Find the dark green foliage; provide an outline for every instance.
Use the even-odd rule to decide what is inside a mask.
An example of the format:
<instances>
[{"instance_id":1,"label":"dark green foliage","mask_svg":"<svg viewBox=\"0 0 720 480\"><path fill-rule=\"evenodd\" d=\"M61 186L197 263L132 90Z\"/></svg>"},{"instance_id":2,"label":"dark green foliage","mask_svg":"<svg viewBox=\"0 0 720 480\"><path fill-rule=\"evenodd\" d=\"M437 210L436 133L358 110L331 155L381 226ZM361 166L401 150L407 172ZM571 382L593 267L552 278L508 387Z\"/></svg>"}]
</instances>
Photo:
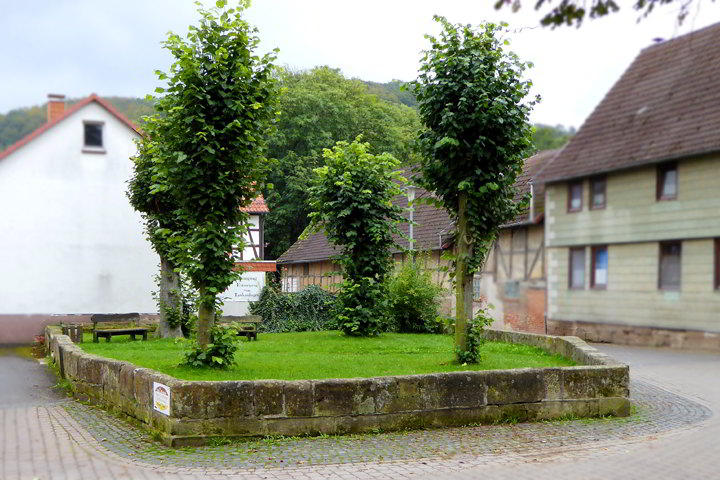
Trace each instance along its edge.
<instances>
[{"instance_id":1,"label":"dark green foliage","mask_svg":"<svg viewBox=\"0 0 720 480\"><path fill-rule=\"evenodd\" d=\"M331 150L324 150L326 165L315 170L316 176L310 191L311 215L311 228L324 230L330 242L340 248L341 253L335 260L342 268L344 280L341 291L338 296L339 306L335 315L340 329L347 335L360 336L375 335L387 328L388 301L386 280L392 269L391 249L394 244L393 233L399 233L396 224L403 221L402 209L392 204L391 200L393 196L401 193L399 171L394 171L401 163L388 153L376 156L369 153L370 145L357 139L351 144L340 142Z\"/></svg>"},{"instance_id":2,"label":"dark green foliage","mask_svg":"<svg viewBox=\"0 0 720 480\"><path fill-rule=\"evenodd\" d=\"M529 66L503 47L510 42L498 38L503 25L485 23L474 29L471 25L452 24L442 17L435 16L443 28L439 38L427 35L432 47L424 53L419 77L412 85L419 103L419 111L426 128L420 135L420 146L425 154L420 161L420 184L437 195L437 203L445 208L455 223L455 267L452 274L456 282L456 345L459 351L466 350L465 323L472 313L472 280L475 272L481 271L500 225L510 221L524 208L528 199L515 204L514 184L527 156L533 152L529 114L538 99L526 101L532 82L523 79L523 72Z\"/></svg>"},{"instance_id":3,"label":"dark green foliage","mask_svg":"<svg viewBox=\"0 0 720 480\"><path fill-rule=\"evenodd\" d=\"M549 12L543 14L541 21L542 26L550 26L554 28L563 25L575 25L579 27L587 15L591 18L600 18L620 10L618 3L614 0L592 0L588 3L584 0L537 0L533 3L535 10L541 10L545 7L550 8ZM671 4L677 4L677 12L676 21L681 24L691 10L693 0L686 1L674 0L635 0L632 8L640 13L643 18L651 14L655 7ZM496 0L495 5L496 10L510 4L515 11L521 7L521 0Z\"/></svg>"},{"instance_id":4,"label":"dark green foliage","mask_svg":"<svg viewBox=\"0 0 720 480\"><path fill-rule=\"evenodd\" d=\"M554 127L548 125L536 124L533 130L533 142L536 150L539 151L557 149L563 147L572 137L575 133L574 127L566 128L562 125L558 125Z\"/></svg>"},{"instance_id":5,"label":"dark green foliage","mask_svg":"<svg viewBox=\"0 0 720 480\"><path fill-rule=\"evenodd\" d=\"M444 27L440 39L428 36L432 48L425 52L419 78L412 84L419 103L420 115L427 128L421 135L421 146L426 155L421 159L422 181L428 190L435 192L452 218L457 219L459 193L468 193L469 226L475 249L471 258L468 273L475 272L484 261L487 250L486 242L492 240L499 226L513 219L525 206L514 202L514 184L527 156L532 152L531 126L528 120L530 111L537 100L525 100L532 83L521 78L527 65L512 52L503 50L504 42L495 36L501 31L502 25L486 23L475 29L468 25L453 25L442 17L434 17Z\"/></svg>"},{"instance_id":6,"label":"dark green foliage","mask_svg":"<svg viewBox=\"0 0 720 480\"><path fill-rule=\"evenodd\" d=\"M297 293L283 293L270 286L266 286L262 291L259 300L250 304L250 314L262 316L263 320L258 331L273 333L330 330L337 328L332 314L337 302L335 296L317 286L310 286Z\"/></svg>"},{"instance_id":7,"label":"dark green foliage","mask_svg":"<svg viewBox=\"0 0 720 480\"><path fill-rule=\"evenodd\" d=\"M417 107L417 100L413 94L409 89L405 89L406 82L399 80L393 80L386 83L381 83L369 81L364 82L368 87L368 91L382 99L392 103L399 103L413 108Z\"/></svg>"},{"instance_id":8,"label":"dark green foliage","mask_svg":"<svg viewBox=\"0 0 720 480\"><path fill-rule=\"evenodd\" d=\"M32 132L46 122L47 114L46 106L35 107L12 110L6 114L0 114L0 151Z\"/></svg>"},{"instance_id":9,"label":"dark green foliage","mask_svg":"<svg viewBox=\"0 0 720 480\"><path fill-rule=\"evenodd\" d=\"M438 316L438 305L444 289L432 281L432 271L422 268L421 257L414 263L407 262L395 271L389 282L390 313L393 329L401 333L441 333L444 329L443 319Z\"/></svg>"},{"instance_id":10,"label":"dark green foliage","mask_svg":"<svg viewBox=\"0 0 720 480\"><path fill-rule=\"evenodd\" d=\"M190 350L186 352L183 364L194 367L209 367L226 369L235 364L235 354L239 346L237 328L231 325L219 324L215 324L210 331L210 343L204 347L195 342L191 342Z\"/></svg>"},{"instance_id":11,"label":"dark green foliage","mask_svg":"<svg viewBox=\"0 0 720 480\"><path fill-rule=\"evenodd\" d=\"M480 350L485 341L483 334L485 326L490 326L493 320L485 310L481 310L474 319L468 322L466 326L467 330L467 343L465 349L456 348L456 361L461 364L479 364L482 359Z\"/></svg>"},{"instance_id":12,"label":"dark green foliage","mask_svg":"<svg viewBox=\"0 0 720 480\"><path fill-rule=\"evenodd\" d=\"M241 17L246 1L237 9L222 9L226 2L218 0L218 9L198 9L201 18L198 26L191 26L186 39L171 33L164 45L176 59L169 74L157 71L159 80L167 80L167 87L155 90L166 95L157 100L152 139L161 151L154 157L152 194L169 194L176 207L173 213L179 220L180 230L161 232L175 245L173 263L187 275L199 293L198 341L201 346L207 344L218 295L238 278L234 252L243 248L247 216L241 209L250 203L264 184L267 168L265 157L265 140L272 131L275 109L273 103L277 90L273 63L276 51L260 56L254 54L260 42L255 30Z\"/></svg>"},{"instance_id":13,"label":"dark green foliage","mask_svg":"<svg viewBox=\"0 0 720 480\"><path fill-rule=\"evenodd\" d=\"M265 190L264 194L270 210L266 220L266 238L270 242L266 253L268 258L277 258L290 247L309 224L308 192L313 169L323 165L322 153L324 148L331 148L339 141L351 141L361 134L370 145L372 153L389 152L405 163L411 163L413 158L409 147L420 126L417 113L407 106L380 100L361 80L347 79L338 70L327 67L319 67L308 71L283 72L280 77L280 85L287 90L280 96L278 108L281 112L275 134L269 138L269 157L274 159L267 181L275 187Z\"/></svg>"}]
</instances>

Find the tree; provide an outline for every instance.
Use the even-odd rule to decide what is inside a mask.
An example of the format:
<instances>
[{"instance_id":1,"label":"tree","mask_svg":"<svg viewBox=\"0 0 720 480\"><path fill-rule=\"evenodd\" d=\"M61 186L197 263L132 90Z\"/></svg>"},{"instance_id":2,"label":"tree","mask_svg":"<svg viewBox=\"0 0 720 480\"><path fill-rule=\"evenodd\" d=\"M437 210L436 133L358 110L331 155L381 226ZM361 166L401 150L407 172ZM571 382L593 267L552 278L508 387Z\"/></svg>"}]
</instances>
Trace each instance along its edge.
<instances>
[{"instance_id":1,"label":"tree","mask_svg":"<svg viewBox=\"0 0 720 480\"><path fill-rule=\"evenodd\" d=\"M591 0L589 8L584 0L560 0L556 6L552 6L556 0L536 0L535 5L535 10L540 10L547 5L551 10L541 18L541 25L555 27L574 24L579 27L587 15L591 18L598 18L617 12L621 9L615 0ZM671 4L678 4L677 23L681 24L689 13L694 0L635 0L632 8L641 13L642 18L651 14L656 7ZM495 0L495 9L510 5L514 12L521 8L521 0Z\"/></svg>"},{"instance_id":2,"label":"tree","mask_svg":"<svg viewBox=\"0 0 720 480\"><path fill-rule=\"evenodd\" d=\"M532 130L528 120L531 109L538 99L525 101L532 82L522 80L522 74L528 64L521 62L515 54L504 50L508 42L499 40L496 35L505 26L485 22L476 29L469 25L452 25L443 17L435 16L443 28L440 39L427 35L432 47L424 53L419 77L412 85L419 102L420 116L426 127L419 139L424 154L419 167L423 186L436 194L439 204L443 206L455 222L455 244L454 275L456 287L456 319L455 334L456 350L466 351L467 318L472 318L472 282L474 273L481 271L499 226L513 219L524 206L513 201L515 180L532 148L531 136Z\"/></svg>"},{"instance_id":3,"label":"tree","mask_svg":"<svg viewBox=\"0 0 720 480\"><path fill-rule=\"evenodd\" d=\"M572 137L575 133L574 127L566 128L562 125L558 125L554 127L548 125L536 124L533 130L533 143L538 151L557 149L563 147Z\"/></svg>"},{"instance_id":4,"label":"tree","mask_svg":"<svg viewBox=\"0 0 720 480\"><path fill-rule=\"evenodd\" d=\"M160 322L158 331L161 338L174 337L182 337L181 322L182 315L190 312L182 312L181 282L179 274L176 270L176 258L181 253L174 248L177 244L176 239L169 238L169 234L185 231L187 227L176 214L177 206L169 190L153 191L153 185L166 182L159 177L156 166L159 162L159 157L163 155L162 144L157 143L156 138L159 123L165 121L163 117L155 116L149 118L146 124L143 137L136 142L138 150L137 154L132 158L134 166L133 176L129 181L127 195L133 208L141 213L144 219L146 236L160 258L159 291L158 303L160 316Z\"/></svg>"},{"instance_id":5,"label":"tree","mask_svg":"<svg viewBox=\"0 0 720 480\"><path fill-rule=\"evenodd\" d=\"M387 278L392 269L391 249L394 244L393 233L399 234L397 223L403 221L402 209L392 204L393 195L402 194L400 172L395 170L401 163L387 152L376 156L370 153L370 144L361 142L359 137L352 143L340 142L331 150L324 150L325 166L315 170L316 176L310 190L311 218L311 229L324 230L329 241L341 249L336 261L342 266L344 282L338 297L340 305L336 314L336 318L340 327L346 335L359 336L375 335L382 331L387 322L388 310Z\"/></svg>"},{"instance_id":6,"label":"tree","mask_svg":"<svg viewBox=\"0 0 720 480\"><path fill-rule=\"evenodd\" d=\"M275 113L272 102L276 94L276 81L273 76L275 51L263 56L254 54L259 42L256 32L241 16L248 2L241 2L238 8L224 8L226 1L218 0L216 9L198 9L201 18L198 26L191 26L186 39L172 33L164 43L175 59L169 74L157 71L160 80L168 80L167 89L157 88L157 92L166 94L157 100L156 107L163 120L157 123L153 138L162 148L163 154L156 157L152 191L169 195L176 206L175 213L183 229L164 233L176 241L178 267L187 275L199 294L198 309L197 343L201 349L207 347L219 302L217 296L237 279L235 248L243 249L247 218L240 207L248 206L264 183L266 168L264 139L270 133Z\"/></svg>"},{"instance_id":7,"label":"tree","mask_svg":"<svg viewBox=\"0 0 720 480\"><path fill-rule=\"evenodd\" d=\"M274 160L268 179L274 188L264 192L270 211L266 220L266 237L270 243L267 252L269 258L277 258L290 247L309 224L308 192L313 169L322 166L322 149L333 147L337 141L351 141L361 134L370 145L372 153L389 152L404 162L412 162L410 145L421 125L416 111L404 105L389 103L370 93L367 85L358 80L346 79L338 70L327 67L318 67L308 71L282 72L279 82L286 92L279 97L278 108L281 112L276 133L270 138L268 156Z\"/></svg>"}]
</instances>

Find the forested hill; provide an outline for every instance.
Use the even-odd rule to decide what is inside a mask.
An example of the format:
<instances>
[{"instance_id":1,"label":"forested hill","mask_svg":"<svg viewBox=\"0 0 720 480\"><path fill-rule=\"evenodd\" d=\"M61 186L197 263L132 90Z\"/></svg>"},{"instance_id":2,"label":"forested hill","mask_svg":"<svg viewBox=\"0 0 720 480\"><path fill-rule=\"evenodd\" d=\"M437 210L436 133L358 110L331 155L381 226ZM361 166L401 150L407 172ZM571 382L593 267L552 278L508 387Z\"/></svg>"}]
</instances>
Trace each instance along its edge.
<instances>
[{"instance_id":1,"label":"forested hill","mask_svg":"<svg viewBox=\"0 0 720 480\"><path fill-rule=\"evenodd\" d=\"M0 151L35 130L46 121L46 104L42 105L12 110L6 114L0 114ZM408 90L402 90L403 81L393 80L386 83L363 81L367 88L367 92L387 102L394 104L401 104L413 108L417 108L417 102L413 94ZM536 149L541 150L560 148L570 139L575 132L574 127L566 128L561 125L552 126L537 124L534 138ZM152 104L144 99L125 97L105 97L115 108L137 124L142 124L142 117L153 112ZM71 98L68 102L68 107L80 100Z\"/></svg>"},{"instance_id":2,"label":"forested hill","mask_svg":"<svg viewBox=\"0 0 720 480\"><path fill-rule=\"evenodd\" d=\"M35 130L46 121L46 103L42 105L12 110L6 114L0 114L0 151ZM367 87L368 92L387 102L397 104L403 104L414 108L417 103L411 92L400 90L403 82L398 80L393 80L387 83L363 82ZM111 102L115 108L136 124L142 123L142 117L153 112L152 104L144 99L125 97L103 97ZM68 99L67 106L68 108L81 99Z\"/></svg>"}]
</instances>

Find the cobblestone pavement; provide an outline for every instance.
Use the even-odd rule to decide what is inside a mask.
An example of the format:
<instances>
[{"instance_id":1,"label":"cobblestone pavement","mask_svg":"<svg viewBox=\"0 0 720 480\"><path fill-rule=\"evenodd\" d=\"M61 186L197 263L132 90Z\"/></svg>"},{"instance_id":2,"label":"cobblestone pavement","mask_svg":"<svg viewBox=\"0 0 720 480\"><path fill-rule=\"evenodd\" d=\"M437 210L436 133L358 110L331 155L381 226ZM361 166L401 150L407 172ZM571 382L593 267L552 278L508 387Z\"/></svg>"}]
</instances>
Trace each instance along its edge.
<instances>
[{"instance_id":1,"label":"cobblestone pavement","mask_svg":"<svg viewBox=\"0 0 720 480\"><path fill-rule=\"evenodd\" d=\"M608 353L631 363L633 400L637 411L627 419L576 420L529 424L484 426L356 436L276 439L240 442L193 449L169 449L152 440L145 432L98 409L67 400L48 399L29 408L3 403L0 393L0 479L147 479L224 478L232 479L389 478L512 478L580 478L720 478L720 474L711 471L720 453L720 423L712 414L720 405L720 387L717 380L720 355L714 355L602 346ZM0 357L0 370L5 370L4 357Z\"/></svg>"}]
</instances>

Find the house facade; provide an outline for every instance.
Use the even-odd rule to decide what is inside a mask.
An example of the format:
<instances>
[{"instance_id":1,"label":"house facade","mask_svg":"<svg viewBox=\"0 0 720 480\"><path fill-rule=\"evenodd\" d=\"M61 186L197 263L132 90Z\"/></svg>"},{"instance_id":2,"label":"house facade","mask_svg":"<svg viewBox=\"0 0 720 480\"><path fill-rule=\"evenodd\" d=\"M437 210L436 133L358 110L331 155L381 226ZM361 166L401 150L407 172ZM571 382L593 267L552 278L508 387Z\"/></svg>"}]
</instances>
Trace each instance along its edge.
<instances>
[{"instance_id":1,"label":"house facade","mask_svg":"<svg viewBox=\"0 0 720 480\"><path fill-rule=\"evenodd\" d=\"M133 172L132 156L136 153L135 140L140 139L140 130L106 101L94 94L67 108L63 95L50 95L48 99L48 121L35 131L0 153L0 318L0 344L28 344L48 323L87 321L90 314L134 312L155 315L158 309L152 293L157 289L154 279L158 272L159 258L145 237L141 216L131 206L126 196L127 182ZM264 216L268 210L260 195L247 209L250 225L239 267L248 272L226 292L227 313L243 314L249 299L255 299L265 280L265 271L275 271L274 262L264 262Z\"/></svg>"},{"instance_id":2,"label":"house facade","mask_svg":"<svg viewBox=\"0 0 720 480\"><path fill-rule=\"evenodd\" d=\"M63 96L51 95L48 102L48 121L42 127L0 153L0 223L4 232L0 237L0 343L21 343L32 339L30 332L42 332L42 324L63 319L50 316L137 311L145 313L157 310L152 295L159 259L145 239L140 215L132 209L125 195L126 183L132 173L131 156L135 154L134 140L140 137L139 129L104 100L93 94L66 110Z\"/></svg>"},{"instance_id":3,"label":"house facade","mask_svg":"<svg viewBox=\"0 0 720 480\"><path fill-rule=\"evenodd\" d=\"M546 183L545 229L548 269L548 331L553 334L576 335L592 341L720 349L720 83L720 24L645 49L616 83L566 147L543 170L538 181Z\"/></svg>"},{"instance_id":4,"label":"house facade","mask_svg":"<svg viewBox=\"0 0 720 480\"><path fill-rule=\"evenodd\" d=\"M265 217L269 210L262 195L258 195L248 207L242 209L248 216L248 229L244 237L244 249L236 253L240 260L237 264L238 269L243 271L241 278L227 289L221 296L224 303L222 312L226 315L249 315L249 303L259 300L260 294L266 283L266 272L276 272L276 261L265 261Z\"/></svg>"}]
</instances>

